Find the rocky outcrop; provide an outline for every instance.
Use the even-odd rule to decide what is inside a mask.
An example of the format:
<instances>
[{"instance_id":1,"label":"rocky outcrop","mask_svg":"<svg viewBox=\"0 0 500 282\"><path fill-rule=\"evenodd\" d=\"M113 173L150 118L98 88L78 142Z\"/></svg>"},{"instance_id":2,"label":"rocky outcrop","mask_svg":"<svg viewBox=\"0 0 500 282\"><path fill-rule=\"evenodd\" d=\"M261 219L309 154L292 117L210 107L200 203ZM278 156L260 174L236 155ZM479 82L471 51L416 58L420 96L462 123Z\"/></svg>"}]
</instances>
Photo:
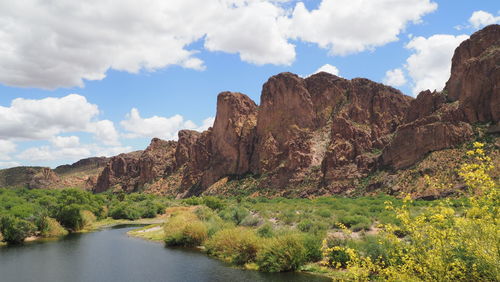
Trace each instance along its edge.
<instances>
[{"instance_id":1,"label":"rocky outcrop","mask_svg":"<svg viewBox=\"0 0 500 282\"><path fill-rule=\"evenodd\" d=\"M405 118L406 124L402 125L396 132L393 140L384 150L381 160L381 164L396 169L402 169L414 164L430 152L456 146L470 139L474 135L470 123L481 122L498 122L500 115L500 25L491 25L475 33L456 49L452 61L451 76L442 93L426 91L421 92L415 100L411 102L410 109Z\"/></svg>"},{"instance_id":2,"label":"rocky outcrop","mask_svg":"<svg viewBox=\"0 0 500 282\"><path fill-rule=\"evenodd\" d=\"M93 192L102 192L112 187L128 192L132 192L137 191L143 188L145 184L151 183L165 175L172 173L175 168L175 157L177 142L173 141L165 141L157 138L153 138L149 146L144 151L140 151L119 155L111 158L107 165L97 179Z\"/></svg>"},{"instance_id":3,"label":"rocky outcrop","mask_svg":"<svg viewBox=\"0 0 500 282\"><path fill-rule=\"evenodd\" d=\"M241 93L223 92L218 95L217 104L217 112L212 131L210 152L211 152L210 168L204 173L202 185L207 187L214 183L222 177L229 175L242 175L249 171L254 145L254 139L257 120L257 105L247 96Z\"/></svg>"},{"instance_id":4,"label":"rocky outcrop","mask_svg":"<svg viewBox=\"0 0 500 282\"><path fill-rule=\"evenodd\" d=\"M465 114L467 121L471 123L478 122L486 122L493 121L498 122L500 119L500 25L490 25L472 35L469 39L464 41L460 45L455 51L452 61L451 77L446 84L445 90L449 101L460 101L460 108Z\"/></svg>"},{"instance_id":5,"label":"rocky outcrop","mask_svg":"<svg viewBox=\"0 0 500 282\"><path fill-rule=\"evenodd\" d=\"M381 160L384 165L387 165L394 169L400 169L408 167L414 164L430 152L453 147L462 143L470 139L473 135L472 125L461 121L465 117L456 104L447 104L431 115L416 120L400 127L396 132L391 144L385 148Z\"/></svg>"},{"instance_id":6,"label":"rocky outcrop","mask_svg":"<svg viewBox=\"0 0 500 282\"><path fill-rule=\"evenodd\" d=\"M59 166L54 169L54 172L58 174L68 174L73 173L79 171L85 171L89 170L98 169L105 167L109 160L109 158L105 157L90 157L92 158L88 158L82 159L72 164L63 165Z\"/></svg>"},{"instance_id":7,"label":"rocky outcrop","mask_svg":"<svg viewBox=\"0 0 500 282\"><path fill-rule=\"evenodd\" d=\"M415 100L391 87L361 78L349 80L323 72L304 78L291 73L281 73L270 78L264 85L259 106L243 93L223 92L218 95L216 117L213 127L203 132L180 130L178 142L154 139L149 147L142 153L134 155L120 155L112 158L97 180L95 191L100 192L112 187L130 192L140 189L148 184L157 191L167 190L173 195L184 197L201 194L205 191L222 191L232 180L244 178L251 174L256 181L248 181L278 195L286 195L283 191L297 187L307 192L298 195L352 192L361 179L380 168L400 169L412 166L431 152L454 147L472 138L474 134L472 122L497 122L499 118L499 25L492 25L476 33L458 47L453 58L452 74L443 92L422 91ZM494 133L497 127L490 127Z\"/></svg>"}]
</instances>

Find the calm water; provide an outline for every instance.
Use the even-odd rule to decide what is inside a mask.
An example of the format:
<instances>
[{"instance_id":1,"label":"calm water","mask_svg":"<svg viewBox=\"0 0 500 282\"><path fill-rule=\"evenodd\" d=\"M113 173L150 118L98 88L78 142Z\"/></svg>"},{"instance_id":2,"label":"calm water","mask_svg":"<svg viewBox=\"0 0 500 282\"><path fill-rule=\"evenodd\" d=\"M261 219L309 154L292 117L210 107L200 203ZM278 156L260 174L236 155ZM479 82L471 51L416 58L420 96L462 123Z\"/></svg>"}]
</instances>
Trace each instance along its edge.
<instances>
[{"instance_id":1,"label":"calm water","mask_svg":"<svg viewBox=\"0 0 500 282\"><path fill-rule=\"evenodd\" d=\"M288 273L269 274L232 268L217 260L208 257L202 253L181 249L174 249L164 248L162 244L149 242L141 239L128 237L125 233L134 228L130 226L121 226L93 233L81 234L72 234L59 241L45 242L35 242L24 245L11 247L0 247L0 282L20 281L25 282L32 281L36 282L81 281L95 282L101 281L207 281L328 281L323 278L304 274Z\"/></svg>"}]
</instances>

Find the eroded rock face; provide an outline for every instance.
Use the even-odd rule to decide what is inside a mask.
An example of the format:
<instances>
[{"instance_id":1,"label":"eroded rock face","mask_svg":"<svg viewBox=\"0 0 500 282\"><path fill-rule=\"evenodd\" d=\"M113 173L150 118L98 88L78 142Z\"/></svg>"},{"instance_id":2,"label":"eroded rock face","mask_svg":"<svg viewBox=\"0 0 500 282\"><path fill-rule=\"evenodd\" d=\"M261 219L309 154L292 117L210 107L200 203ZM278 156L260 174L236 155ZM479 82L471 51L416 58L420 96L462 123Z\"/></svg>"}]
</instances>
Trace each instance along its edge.
<instances>
[{"instance_id":1,"label":"eroded rock face","mask_svg":"<svg viewBox=\"0 0 500 282\"><path fill-rule=\"evenodd\" d=\"M52 169L48 168L43 168L35 174L33 176L31 180L27 186L31 189L48 189L53 188L58 185L61 181L59 177Z\"/></svg>"},{"instance_id":2,"label":"eroded rock face","mask_svg":"<svg viewBox=\"0 0 500 282\"><path fill-rule=\"evenodd\" d=\"M451 77L446 84L445 90L450 101L460 101L460 107L464 112L468 122L472 123L477 122L500 121L500 25L490 25L475 33L467 40L461 43L455 51L452 61Z\"/></svg>"},{"instance_id":3,"label":"eroded rock face","mask_svg":"<svg viewBox=\"0 0 500 282\"><path fill-rule=\"evenodd\" d=\"M463 113L457 106L457 104L446 104L434 113L402 126L397 130L391 144L385 148L381 158L383 165L387 165L395 169L400 169L408 167L414 164L421 159L428 153L439 150L453 147L470 139L473 135L472 125L462 121L464 117Z\"/></svg>"},{"instance_id":4,"label":"eroded rock face","mask_svg":"<svg viewBox=\"0 0 500 282\"><path fill-rule=\"evenodd\" d=\"M364 79L347 80L327 73L322 72L303 79L293 74L283 73L272 77L264 84L257 121L257 143L252 166L255 173L260 174L272 172L272 177L277 181L271 181L271 185L283 187L295 179L303 178L307 171L321 164L325 182L346 178L346 171L350 172L349 177L369 172L375 165L374 156L359 156L371 152L373 148L382 149L390 139L387 135L393 132L401 122L412 98L404 95L396 89Z\"/></svg>"},{"instance_id":5,"label":"eroded rock face","mask_svg":"<svg viewBox=\"0 0 500 282\"><path fill-rule=\"evenodd\" d=\"M120 189L127 192L133 192L144 187L145 184L150 183L162 176L173 172L175 165L175 157L177 142L173 141L165 141L157 138L153 138L149 146L143 151L139 151L126 154L122 154L112 157L97 179L93 192L103 192L110 188Z\"/></svg>"},{"instance_id":6,"label":"eroded rock face","mask_svg":"<svg viewBox=\"0 0 500 282\"><path fill-rule=\"evenodd\" d=\"M500 115L500 25L491 25L475 33L455 50L452 62L451 76L442 93L423 91L412 103L409 111L405 118L406 124L398 128L390 145L385 148L381 160L382 165L387 165L394 169L405 168L414 164L430 152L456 146L470 139L474 135L470 123L481 122L498 122Z\"/></svg>"},{"instance_id":7,"label":"eroded rock face","mask_svg":"<svg viewBox=\"0 0 500 282\"><path fill-rule=\"evenodd\" d=\"M133 155L126 154L113 157L97 180L95 191L100 192L113 186L131 192L152 181L155 190L172 189L173 196L186 197L200 194L206 191L217 191L234 177L243 177L249 173L260 175L259 186L277 190L275 195L284 195L285 188L293 186L306 189L298 195L341 193L354 189L356 182L375 170L385 167L400 169L413 165L430 152L456 146L470 139L473 135L472 122L497 122L500 116L499 93L499 25L494 25L476 33L456 50L453 60L452 73L444 92L423 91L414 99L391 87L361 78L347 80L328 73L319 73L304 79L294 74L284 73L273 76L264 84L259 107L243 93L221 92L218 97L216 118L213 127L201 133L189 130L180 130L178 142L155 139L144 152Z\"/></svg>"},{"instance_id":8,"label":"eroded rock face","mask_svg":"<svg viewBox=\"0 0 500 282\"><path fill-rule=\"evenodd\" d=\"M362 177L374 169L378 153L390 140L390 134L400 125L412 99L394 88L373 82L366 79L353 79L348 86L344 104L338 108L338 113L332 118L331 139L325 158L322 164L322 170L326 181L349 179Z\"/></svg>"},{"instance_id":9,"label":"eroded rock face","mask_svg":"<svg viewBox=\"0 0 500 282\"><path fill-rule=\"evenodd\" d=\"M230 175L241 175L247 173L249 169L254 146L254 139L257 120L257 105L247 96L241 93L223 92L218 95L217 104L217 112L212 132L210 169L204 174L203 181L204 186L208 186L214 183L223 176Z\"/></svg>"}]
</instances>

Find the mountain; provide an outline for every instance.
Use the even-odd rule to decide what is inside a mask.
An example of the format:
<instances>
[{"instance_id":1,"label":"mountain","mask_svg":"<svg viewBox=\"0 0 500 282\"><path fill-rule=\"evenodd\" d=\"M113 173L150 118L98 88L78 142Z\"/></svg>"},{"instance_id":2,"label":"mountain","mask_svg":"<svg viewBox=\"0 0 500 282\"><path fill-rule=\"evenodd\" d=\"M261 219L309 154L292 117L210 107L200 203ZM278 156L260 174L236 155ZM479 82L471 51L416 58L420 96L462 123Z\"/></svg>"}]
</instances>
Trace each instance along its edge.
<instances>
[{"instance_id":1,"label":"mountain","mask_svg":"<svg viewBox=\"0 0 500 282\"><path fill-rule=\"evenodd\" d=\"M0 187L4 187L38 189L50 189L70 187L80 188L90 190L94 187L98 176L109 161L109 158L103 157L93 157L80 160L70 165L65 165L59 166L53 170L47 167L17 167L0 170Z\"/></svg>"},{"instance_id":2,"label":"mountain","mask_svg":"<svg viewBox=\"0 0 500 282\"><path fill-rule=\"evenodd\" d=\"M500 88L500 25L491 25L475 33L454 51L450 78L442 92L423 91L414 99L391 87L362 78L349 80L323 72L304 78L291 73L281 73L270 78L263 86L259 105L242 93L223 92L218 95L216 117L213 127L202 133L185 129L179 132L178 141L166 141L154 138L145 150L111 157L102 168L92 188L96 193L108 190L129 192L138 191L184 197L204 194L287 196L301 196L340 194L357 195L382 191L390 194L411 193L414 197L429 198L452 194L463 188L455 171L464 158L467 144L475 140L487 142L486 148L496 163L500 162L499 150ZM435 181L442 179L451 180L452 186L438 191L426 182L425 174Z\"/></svg>"}]
</instances>

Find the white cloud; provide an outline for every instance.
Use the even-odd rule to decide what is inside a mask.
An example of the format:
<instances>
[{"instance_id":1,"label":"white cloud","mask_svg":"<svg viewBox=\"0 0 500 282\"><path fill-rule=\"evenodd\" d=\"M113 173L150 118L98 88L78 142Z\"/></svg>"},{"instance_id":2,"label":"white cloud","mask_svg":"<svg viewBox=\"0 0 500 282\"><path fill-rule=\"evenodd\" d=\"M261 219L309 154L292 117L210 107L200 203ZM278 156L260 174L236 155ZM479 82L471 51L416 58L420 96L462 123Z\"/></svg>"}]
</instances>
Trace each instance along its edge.
<instances>
[{"instance_id":1,"label":"white cloud","mask_svg":"<svg viewBox=\"0 0 500 282\"><path fill-rule=\"evenodd\" d=\"M325 64L316 70L313 74L315 74L321 72L326 72L334 75L339 76L339 72L338 68L334 66L329 64Z\"/></svg>"},{"instance_id":2,"label":"white cloud","mask_svg":"<svg viewBox=\"0 0 500 282\"><path fill-rule=\"evenodd\" d=\"M78 136L66 136L68 137L60 136L55 136L49 141L53 144L52 145L58 148L78 147L80 145L80 141Z\"/></svg>"},{"instance_id":3,"label":"white cloud","mask_svg":"<svg viewBox=\"0 0 500 282\"><path fill-rule=\"evenodd\" d=\"M203 120L201 125L197 127L194 124L194 127L189 127L188 129L196 130L197 131L201 132L207 130L208 128L213 126L215 119L214 117L209 117Z\"/></svg>"},{"instance_id":4,"label":"white cloud","mask_svg":"<svg viewBox=\"0 0 500 282\"><path fill-rule=\"evenodd\" d=\"M9 107L0 106L0 139L19 140L47 140L61 138L55 136L61 133L70 132L84 132L93 133L98 140L107 145L119 145L118 134L112 122L108 120L99 120L95 121L99 113L98 105L89 103L83 95L71 94L60 98L55 98L51 97L37 100L20 98L14 99Z\"/></svg>"},{"instance_id":5,"label":"white cloud","mask_svg":"<svg viewBox=\"0 0 500 282\"><path fill-rule=\"evenodd\" d=\"M0 140L0 160L9 160L11 159L10 154L16 151L16 145L14 142L7 140Z\"/></svg>"},{"instance_id":6,"label":"white cloud","mask_svg":"<svg viewBox=\"0 0 500 282\"><path fill-rule=\"evenodd\" d=\"M143 70L152 71L172 65L177 65L198 70L204 69L203 61L196 57L197 50L188 50L188 45L205 37L205 47L210 50L239 53L243 61L259 64L290 64L295 56L294 46L286 41L277 19L285 13L278 4L257 0L247 1L235 0L215 1L195 0L171 1L157 0L144 1L136 0L125 0L118 3L112 0L90 1L74 1L70 0L48 1L26 0L0 4L0 82L13 86L49 88L83 86L85 80L99 80L105 78L107 69L112 69L135 73Z\"/></svg>"},{"instance_id":7,"label":"white cloud","mask_svg":"<svg viewBox=\"0 0 500 282\"><path fill-rule=\"evenodd\" d=\"M375 1L353 0L322 0L317 9L308 11L303 2L297 3L289 24L289 36L308 42L317 43L320 47L329 49L333 55L344 55L364 51L398 40L398 35L406 26L410 22L420 22L423 15L432 12L437 9L437 4L427 0L381 0Z\"/></svg>"},{"instance_id":8,"label":"white cloud","mask_svg":"<svg viewBox=\"0 0 500 282\"><path fill-rule=\"evenodd\" d=\"M241 60L258 65L267 64L290 65L296 57L295 46L289 41L296 39L317 44L335 54L343 55L367 50L396 40L408 23L421 21L422 16L435 10L438 5L428 0L384 0L374 1L352 0L322 0L317 10L308 11L302 0L291 10L292 1L278 0L227 0L217 1L195 0L150 0L146 2L138 0L124 0L79 1L65 0L47 1L0 1L0 83L12 86L48 88L83 86L86 80L102 80L109 69L131 72L152 71L174 65L202 71L205 67L202 60L195 56L202 50L191 50L189 45L203 39L203 49L239 54Z\"/></svg>"},{"instance_id":9,"label":"white cloud","mask_svg":"<svg viewBox=\"0 0 500 282\"><path fill-rule=\"evenodd\" d=\"M482 10L478 10L480 11L475 11L468 20L472 27L477 29L487 25L500 23L500 16L495 16L490 13L486 12Z\"/></svg>"},{"instance_id":10,"label":"white cloud","mask_svg":"<svg viewBox=\"0 0 500 282\"><path fill-rule=\"evenodd\" d=\"M0 161L0 169L3 169L17 166L21 165L17 162L13 161Z\"/></svg>"},{"instance_id":11,"label":"white cloud","mask_svg":"<svg viewBox=\"0 0 500 282\"><path fill-rule=\"evenodd\" d=\"M427 38L423 37L414 37L405 47L415 52L407 60L405 66L413 82L412 92L414 96L421 91L427 89L441 91L450 75L451 67L451 60L455 49L460 43L468 38L467 34L458 36L443 34L437 34Z\"/></svg>"},{"instance_id":12,"label":"white cloud","mask_svg":"<svg viewBox=\"0 0 500 282\"><path fill-rule=\"evenodd\" d=\"M284 34L286 28L282 23L285 15L285 11L279 7L268 2L262 1L247 1L248 5L236 4L233 8L222 9L219 16L210 23L210 27L206 34L205 46L208 50L215 51L223 51L231 53L239 53L241 60L259 65L270 63L274 64L289 65L295 60L295 50L294 45L290 44Z\"/></svg>"},{"instance_id":13,"label":"white cloud","mask_svg":"<svg viewBox=\"0 0 500 282\"><path fill-rule=\"evenodd\" d=\"M119 138L119 134L115 127L113 122L108 120L102 120L97 122L88 124L88 131L95 133L95 138L101 142L106 145L113 146L120 145Z\"/></svg>"},{"instance_id":14,"label":"white cloud","mask_svg":"<svg viewBox=\"0 0 500 282\"><path fill-rule=\"evenodd\" d=\"M398 87L403 85L407 83L407 81L402 69L398 68L390 70L388 70L385 75L383 82L384 83L391 86Z\"/></svg>"},{"instance_id":15,"label":"white cloud","mask_svg":"<svg viewBox=\"0 0 500 282\"><path fill-rule=\"evenodd\" d=\"M190 120L186 120L180 115L176 115L169 117L154 116L149 118L141 118L139 111L134 107L128 115L127 113L127 119L120 122L121 126L129 132L124 135L128 138L135 138L144 137L151 138L156 137L169 140L173 140L177 139L177 132L182 129L192 129L194 130L205 129L213 123L213 118L204 119L203 125L199 127Z\"/></svg>"},{"instance_id":16,"label":"white cloud","mask_svg":"<svg viewBox=\"0 0 500 282\"><path fill-rule=\"evenodd\" d=\"M122 153L129 152L133 149L129 146L113 146L109 147L105 146L100 146L96 144L76 144L73 138L69 139L67 138L57 140L53 138L52 146L31 147L23 151L16 156L17 159L27 161L31 163L41 163L45 165L49 162L56 161L60 161L73 162L84 158L96 156L103 156L110 157ZM76 137L75 135L70 137Z\"/></svg>"}]
</instances>

